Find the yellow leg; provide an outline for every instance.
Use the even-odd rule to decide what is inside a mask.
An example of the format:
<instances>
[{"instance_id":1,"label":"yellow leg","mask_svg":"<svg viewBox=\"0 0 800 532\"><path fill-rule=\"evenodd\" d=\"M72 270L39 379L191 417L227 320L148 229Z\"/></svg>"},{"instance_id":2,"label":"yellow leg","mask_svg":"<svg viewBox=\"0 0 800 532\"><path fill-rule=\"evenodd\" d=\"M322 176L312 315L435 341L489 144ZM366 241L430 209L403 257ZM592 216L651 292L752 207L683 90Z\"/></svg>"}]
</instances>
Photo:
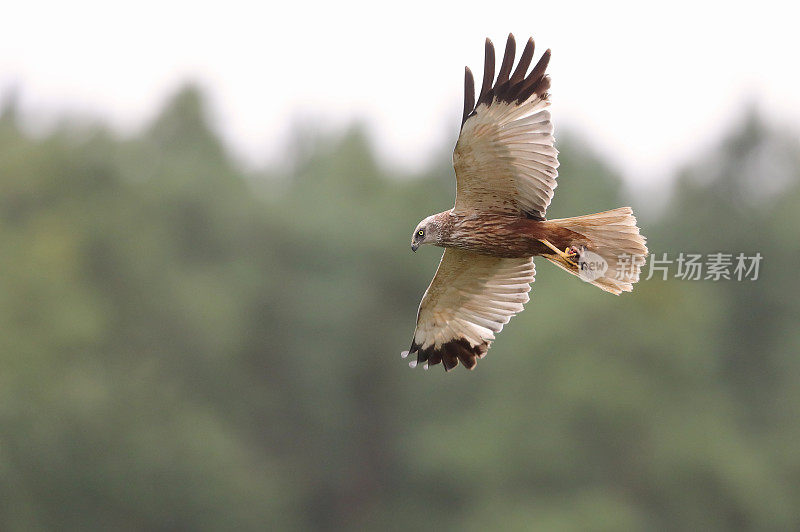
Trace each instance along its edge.
<instances>
[{"instance_id":1,"label":"yellow leg","mask_svg":"<svg viewBox=\"0 0 800 532\"><path fill-rule=\"evenodd\" d=\"M552 250L559 256L565 259L568 259L568 254L560 250L554 245L547 240L545 239L541 239L540 241Z\"/></svg>"},{"instance_id":2,"label":"yellow leg","mask_svg":"<svg viewBox=\"0 0 800 532\"><path fill-rule=\"evenodd\" d=\"M540 241L548 247L563 261L569 266L573 266L578 263L576 261L577 254L572 252L571 251L571 247L567 247L564 252L558 249L558 248L546 239L540 239Z\"/></svg>"},{"instance_id":3,"label":"yellow leg","mask_svg":"<svg viewBox=\"0 0 800 532\"><path fill-rule=\"evenodd\" d=\"M572 262L575 262L576 253L571 252L571 248L569 245L563 252L550 242L545 239L541 239L540 241L556 253L560 257L565 260Z\"/></svg>"}]
</instances>

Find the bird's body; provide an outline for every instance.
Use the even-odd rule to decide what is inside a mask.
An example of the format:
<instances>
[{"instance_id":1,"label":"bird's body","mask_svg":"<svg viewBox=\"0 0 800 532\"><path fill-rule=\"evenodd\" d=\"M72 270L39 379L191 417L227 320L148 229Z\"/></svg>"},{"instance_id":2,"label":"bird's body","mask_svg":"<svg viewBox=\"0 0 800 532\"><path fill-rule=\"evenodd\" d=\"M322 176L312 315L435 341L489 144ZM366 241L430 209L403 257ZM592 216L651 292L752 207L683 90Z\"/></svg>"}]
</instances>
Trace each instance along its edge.
<instances>
[{"instance_id":1,"label":"bird's body","mask_svg":"<svg viewBox=\"0 0 800 532\"><path fill-rule=\"evenodd\" d=\"M648 251L629 207L570 218L546 220L545 214L556 188L558 162L548 108L550 79L545 72L551 53L548 49L528 74L534 51L533 39L529 39L513 72L516 42L510 34L496 80L494 46L487 38L483 83L476 102L472 73L466 68L464 109L461 132L452 156L458 184L454 208L425 218L417 226L412 237L412 249L428 244L446 248L438 269L420 304L412 346L402 356L417 353L410 366L443 364L447 371L460 363L471 370L486 353L495 335L525 305L535 274L533 256L541 256L570 273L612 294L631 291Z\"/></svg>"},{"instance_id":2,"label":"bird's body","mask_svg":"<svg viewBox=\"0 0 800 532\"><path fill-rule=\"evenodd\" d=\"M552 250L541 242L546 239L560 249L579 243L581 235L562 227L547 221L541 221L523 217L498 214L458 214L450 210L432 216L441 229L437 234L436 246L458 249L479 254L507 258L519 258L552 254Z\"/></svg>"}]
</instances>

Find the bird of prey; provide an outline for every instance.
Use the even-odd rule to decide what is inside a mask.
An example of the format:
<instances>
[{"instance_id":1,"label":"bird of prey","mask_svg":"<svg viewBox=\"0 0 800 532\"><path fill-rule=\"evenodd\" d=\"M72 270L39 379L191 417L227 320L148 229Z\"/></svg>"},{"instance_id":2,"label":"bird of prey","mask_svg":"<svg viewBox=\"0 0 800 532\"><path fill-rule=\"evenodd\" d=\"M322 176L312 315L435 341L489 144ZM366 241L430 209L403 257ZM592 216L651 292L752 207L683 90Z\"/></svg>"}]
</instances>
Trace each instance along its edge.
<instances>
[{"instance_id":1,"label":"bird of prey","mask_svg":"<svg viewBox=\"0 0 800 532\"><path fill-rule=\"evenodd\" d=\"M417 355L409 366L442 364L449 371L460 363L471 370L486 353L495 335L525 304L535 275L533 256L540 256L611 294L631 291L648 251L630 207L565 219L545 219L545 214L555 192L558 162L549 110L550 77L545 73L551 54L549 48L528 73L534 53L534 40L529 38L514 71L515 39L510 33L498 74L495 79L495 49L490 39L485 40L485 64L481 89L476 102L473 76L468 66L465 71L465 94L461 130L453 154L457 185L454 208L425 218L415 227L410 246L414 252L422 245L430 244L445 248L437 270L419 305L415 330L410 349L401 355Z\"/></svg>"}]
</instances>

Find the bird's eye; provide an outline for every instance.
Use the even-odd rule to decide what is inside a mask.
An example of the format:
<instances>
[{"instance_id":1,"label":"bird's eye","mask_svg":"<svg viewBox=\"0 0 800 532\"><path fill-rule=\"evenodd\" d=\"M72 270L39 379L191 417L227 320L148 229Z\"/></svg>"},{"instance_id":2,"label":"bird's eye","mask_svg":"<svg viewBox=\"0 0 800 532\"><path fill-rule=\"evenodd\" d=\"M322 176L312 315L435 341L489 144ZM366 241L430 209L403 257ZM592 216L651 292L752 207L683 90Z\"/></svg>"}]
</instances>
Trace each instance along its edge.
<instances>
[{"instance_id":1,"label":"bird's eye","mask_svg":"<svg viewBox=\"0 0 800 532\"><path fill-rule=\"evenodd\" d=\"M425 235L424 234L424 230L420 230L419 232L418 230L418 235L421 236Z\"/></svg>"}]
</instances>

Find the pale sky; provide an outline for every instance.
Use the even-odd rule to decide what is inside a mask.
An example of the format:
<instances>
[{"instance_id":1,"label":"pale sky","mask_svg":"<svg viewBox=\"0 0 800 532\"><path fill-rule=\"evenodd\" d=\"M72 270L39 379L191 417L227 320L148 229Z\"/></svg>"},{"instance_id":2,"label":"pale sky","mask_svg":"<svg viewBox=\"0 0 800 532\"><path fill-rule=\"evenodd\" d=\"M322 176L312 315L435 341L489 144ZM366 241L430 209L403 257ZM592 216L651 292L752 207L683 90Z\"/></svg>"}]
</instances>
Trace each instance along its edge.
<instances>
[{"instance_id":1,"label":"pale sky","mask_svg":"<svg viewBox=\"0 0 800 532\"><path fill-rule=\"evenodd\" d=\"M538 54L551 47L552 100L556 134L566 126L577 131L636 184L655 183L714 144L729 126L737 121L745 102L755 102L769 117L800 132L799 11L788 2L659 2L657 8L648 2L460 2L451 4L413 1L395 2L175 2L143 0L120 7L109 1L72 0L68 2L27 1L4 6L0 20L0 94L12 87L19 89L23 111L37 119L64 112L85 112L108 120L123 132L132 132L152 118L166 97L189 79L200 83L208 92L213 114L234 154L257 166L279 159L287 143L287 134L296 122L307 122L329 131L361 118L377 136L378 149L390 164L409 169L420 168L443 144L455 142L462 106L464 65L468 65L481 80L484 37L492 38L500 54L508 32L514 32L520 49L529 35L535 36Z\"/></svg>"}]
</instances>

